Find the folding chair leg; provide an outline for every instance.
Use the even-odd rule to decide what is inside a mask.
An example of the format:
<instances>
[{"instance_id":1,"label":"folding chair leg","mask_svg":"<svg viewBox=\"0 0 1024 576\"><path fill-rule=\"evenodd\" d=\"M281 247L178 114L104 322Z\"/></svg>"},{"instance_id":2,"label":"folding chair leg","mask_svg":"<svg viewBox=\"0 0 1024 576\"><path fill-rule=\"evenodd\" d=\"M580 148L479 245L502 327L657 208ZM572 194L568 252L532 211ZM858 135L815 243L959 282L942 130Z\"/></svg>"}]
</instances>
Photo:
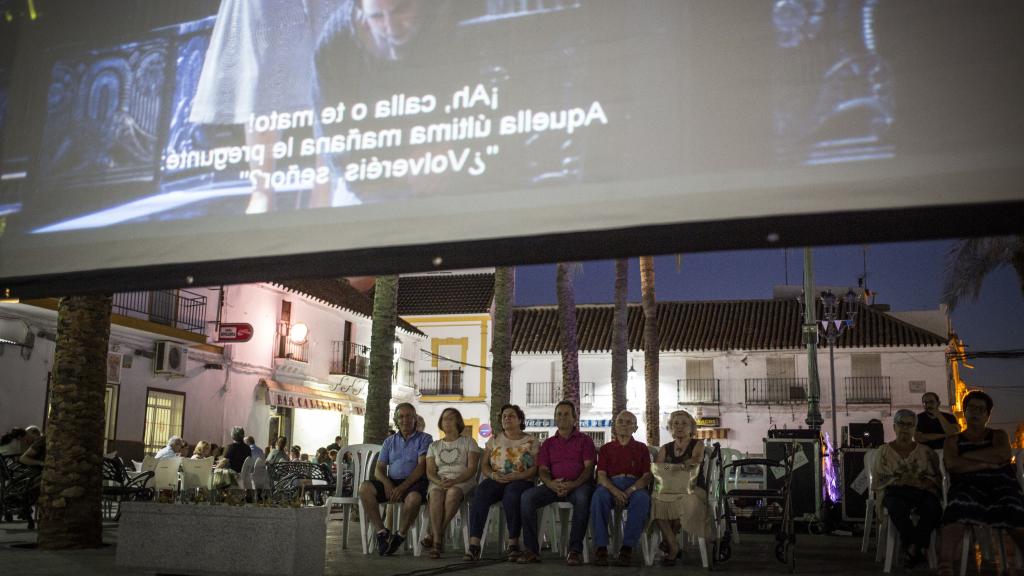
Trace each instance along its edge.
<instances>
[{"instance_id":1,"label":"folding chair leg","mask_svg":"<svg viewBox=\"0 0 1024 576\"><path fill-rule=\"evenodd\" d=\"M699 548L702 564L705 569L709 568L709 563L707 547L705 538L699 537L697 541Z\"/></svg>"},{"instance_id":2,"label":"folding chair leg","mask_svg":"<svg viewBox=\"0 0 1024 576\"><path fill-rule=\"evenodd\" d=\"M897 553L899 549L898 545L899 537L898 532L893 525L891 519L888 520L887 535L885 545L885 556L884 573L891 573Z\"/></svg>"},{"instance_id":3,"label":"folding chair leg","mask_svg":"<svg viewBox=\"0 0 1024 576\"><path fill-rule=\"evenodd\" d=\"M937 554L937 530L933 530L930 539L930 543L928 555L928 560L929 568L933 571L937 570L938 563Z\"/></svg>"},{"instance_id":4,"label":"folding chair leg","mask_svg":"<svg viewBox=\"0 0 1024 576\"><path fill-rule=\"evenodd\" d=\"M968 557L973 555L970 550L973 539L973 527L968 526L964 532L961 549L962 549L960 572L960 576L966 576L967 570Z\"/></svg>"},{"instance_id":5,"label":"folding chair leg","mask_svg":"<svg viewBox=\"0 0 1024 576\"><path fill-rule=\"evenodd\" d=\"M875 550L875 561L878 562L884 560L885 545L888 535L888 520L884 515L878 525Z\"/></svg>"},{"instance_id":6,"label":"folding chair leg","mask_svg":"<svg viewBox=\"0 0 1024 576\"><path fill-rule=\"evenodd\" d=\"M866 507L864 528L861 547L861 552L865 553L869 551L870 538L874 527L874 520L873 516L874 508L874 501L869 501Z\"/></svg>"}]
</instances>

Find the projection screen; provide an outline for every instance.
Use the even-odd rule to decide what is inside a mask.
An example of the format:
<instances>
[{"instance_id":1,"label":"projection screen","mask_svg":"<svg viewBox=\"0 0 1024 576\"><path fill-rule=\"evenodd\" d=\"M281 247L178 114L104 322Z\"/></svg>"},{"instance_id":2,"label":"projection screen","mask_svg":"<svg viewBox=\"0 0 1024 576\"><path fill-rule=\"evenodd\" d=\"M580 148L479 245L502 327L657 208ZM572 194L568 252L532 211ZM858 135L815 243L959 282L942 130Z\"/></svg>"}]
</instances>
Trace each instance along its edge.
<instances>
[{"instance_id":1,"label":"projection screen","mask_svg":"<svg viewBox=\"0 0 1024 576\"><path fill-rule=\"evenodd\" d=\"M765 245L781 238L771 230L789 229L781 243L813 238L822 243L1019 231L1024 195L1023 33L1022 3L891 0L783 0L756 2L666 0L245 0L152 2L83 0L40 3L39 13L0 24L0 286L15 296L76 285L109 289L264 279L313 272L328 274L610 256L614 254Z\"/></svg>"}]
</instances>

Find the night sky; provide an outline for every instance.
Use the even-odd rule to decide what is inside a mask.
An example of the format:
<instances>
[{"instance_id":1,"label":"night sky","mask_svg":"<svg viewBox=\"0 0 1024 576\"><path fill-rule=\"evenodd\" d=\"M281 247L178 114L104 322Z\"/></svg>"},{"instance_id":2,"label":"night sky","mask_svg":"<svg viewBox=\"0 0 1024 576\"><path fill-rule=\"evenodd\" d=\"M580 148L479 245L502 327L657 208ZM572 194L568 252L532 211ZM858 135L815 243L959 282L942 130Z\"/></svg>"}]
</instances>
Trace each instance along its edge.
<instances>
[{"instance_id":1,"label":"night sky","mask_svg":"<svg viewBox=\"0 0 1024 576\"><path fill-rule=\"evenodd\" d=\"M676 272L676 257L672 255L655 258L657 300L719 300L771 298L773 286L787 283L785 250L769 250L716 252L683 255L680 270ZM867 287L878 294L874 302L889 304L893 311L937 309L940 301L946 256L953 241L938 241L868 245L867 250ZM952 316L953 328L967 344L969 351L1024 349L1024 303L1015 272L1007 265L990 274L977 301L962 300ZM1014 430L1024 411L1024 358L1012 359L977 359L972 362L974 369L962 371L962 378L971 386L983 388L993 396L995 405L990 425ZM819 285L855 287L864 270L864 248L858 245L814 248L814 284ZM556 304L554 265L520 266L516 273L516 306ZM611 303L613 298L614 261L588 261L583 264L575 280L577 303ZM788 249L788 284L802 284L803 249ZM629 302L640 302L639 259L630 260Z\"/></svg>"}]
</instances>

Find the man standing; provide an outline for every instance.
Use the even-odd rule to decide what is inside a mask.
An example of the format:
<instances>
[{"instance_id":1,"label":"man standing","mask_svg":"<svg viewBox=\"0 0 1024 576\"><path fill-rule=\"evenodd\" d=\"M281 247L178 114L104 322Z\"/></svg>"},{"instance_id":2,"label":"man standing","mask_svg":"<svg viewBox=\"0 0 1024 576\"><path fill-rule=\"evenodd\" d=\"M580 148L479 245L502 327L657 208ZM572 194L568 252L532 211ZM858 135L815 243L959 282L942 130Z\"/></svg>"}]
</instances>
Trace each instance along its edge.
<instances>
[{"instance_id":1,"label":"man standing","mask_svg":"<svg viewBox=\"0 0 1024 576\"><path fill-rule=\"evenodd\" d=\"M376 531L376 538L379 554L383 556L392 554L404 543L408 529L417 518L421 504L426 499L427 481L425 473L427 452L432 440L431 435L416 430L416 410L410 403L402 403L395 408L394 419L398 432L385 439L375 467L374 480L364 481L359 488L359 494L367 519ZM380 503L403 503L402 512L397 531L393 535L384 525L379 509Z\"/></svg>"},{"instance_id":2,"label":"man standing","mask_svg":"<svg viewBox=\"0 0 1024 576\"><path fill-rule=\"evenodd\" d=\"M917 414L917 420L915 437L916 441L936 450L942 450L945 438L955 436L961 431L954 415L939 411L940 401L939 396L933 392L926 392L922 397L922 403L925 409L923 412Z\"/></svg>"},{"instance_id":3,"label":"man standing","mask_svg":"<svg viewBox=\"0 0 1024 576\"><path fill-rule=\"evenodd\" d=\"M154 456L156 459L171 458L176 457L180 455L185 445L184 441L179 436L172 436L167 440L167 445L159 450Z\"/></svg>"},{"instance_id":4,"label":"man standing","mask_svg":"<svg viewBox=\"0 0 1024 576\"><path fill-rule=\"evenodd\" d=\"M593 490L592 477L596 455L593 440L576 429L577 417L574 404L566 399L556 404L554 416L558 433L544 442L540 449L538 458L539 478L543 483L524 492L521 501L521 515L523 523L523 538L525 550L517 561L522 564L540 562L538 535L538 512L547 505L557 501L570 502L573 506L567 560L567 565L577 566L582 563L581 554L589 513L590 501Z\"/></svg>"},{"instance_id":5,"label":"man standing","mask_svg":"<svg viewBox=\"0 0 1024 576\"><path fill-rule=\"evenodd\" d=\"M339 435L340 436L336 436L334 442L325 447L329 453L330 450L339 451L342 446L341 442L343 441L343 437Z\"/></svg>"},{"instance_id":6,"label":"man standing","mask_svg":"<svg viewBox=\"0 0 1024 576\"><path fill-rule=\"evenodd\" d=\"M617 506L625 509L627 516L622 545L618 557L618 566L631 566L633 548L641 537L649 515L651 502L650 496L646 490L652 477L650 452L646 444L636 441L632 435L638 429L636 415L624 410L616 416L613 429L615 438L600 448L597 466L597 486L591 504L592 532L596 548L594 565L608 566L608 527L612 509Z\"/></svg>"}]
</instances>

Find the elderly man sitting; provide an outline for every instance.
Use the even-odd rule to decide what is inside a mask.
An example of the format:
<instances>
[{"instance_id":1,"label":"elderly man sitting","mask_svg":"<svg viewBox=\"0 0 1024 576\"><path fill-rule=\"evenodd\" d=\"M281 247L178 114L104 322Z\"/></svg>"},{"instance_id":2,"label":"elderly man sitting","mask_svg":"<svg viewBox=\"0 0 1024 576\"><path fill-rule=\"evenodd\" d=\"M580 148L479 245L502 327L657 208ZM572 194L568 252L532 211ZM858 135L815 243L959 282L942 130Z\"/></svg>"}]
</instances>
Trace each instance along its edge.
<instances>
[{"instance_id":1,"label":"elderly man sitting","mask_svg":"<svg viewBox=\"0 0 1024 576\"><path fill-rule=\"evenodd\" d=\"M597 486L591 502L592 532L596 548L595 565L608 566L608 526L612 508L617 505L623 507L628 514L618 559L619 566L628 566L632 564L632 550L643 533L648 517L651 503L650 496L646 490L651 480L651 456L647 445L634 439L632 435L637 429L637 417L625 409L616 416L613 429L615 438L599 449L597 467Z\"/></svg>"},{"instance_id":2,"label":"elderly man sitting","mask_svg":"<svg viewBox=\"0 0 1024 576\"><path fill-rule=\"evenodd\" d=\"M166 446L162 448L155 454L155 458L159 459L176 457L181 455L182 452L185 445L184 441L178 436L171 436L168 440Z\"/></svg>"}]
</instances>

